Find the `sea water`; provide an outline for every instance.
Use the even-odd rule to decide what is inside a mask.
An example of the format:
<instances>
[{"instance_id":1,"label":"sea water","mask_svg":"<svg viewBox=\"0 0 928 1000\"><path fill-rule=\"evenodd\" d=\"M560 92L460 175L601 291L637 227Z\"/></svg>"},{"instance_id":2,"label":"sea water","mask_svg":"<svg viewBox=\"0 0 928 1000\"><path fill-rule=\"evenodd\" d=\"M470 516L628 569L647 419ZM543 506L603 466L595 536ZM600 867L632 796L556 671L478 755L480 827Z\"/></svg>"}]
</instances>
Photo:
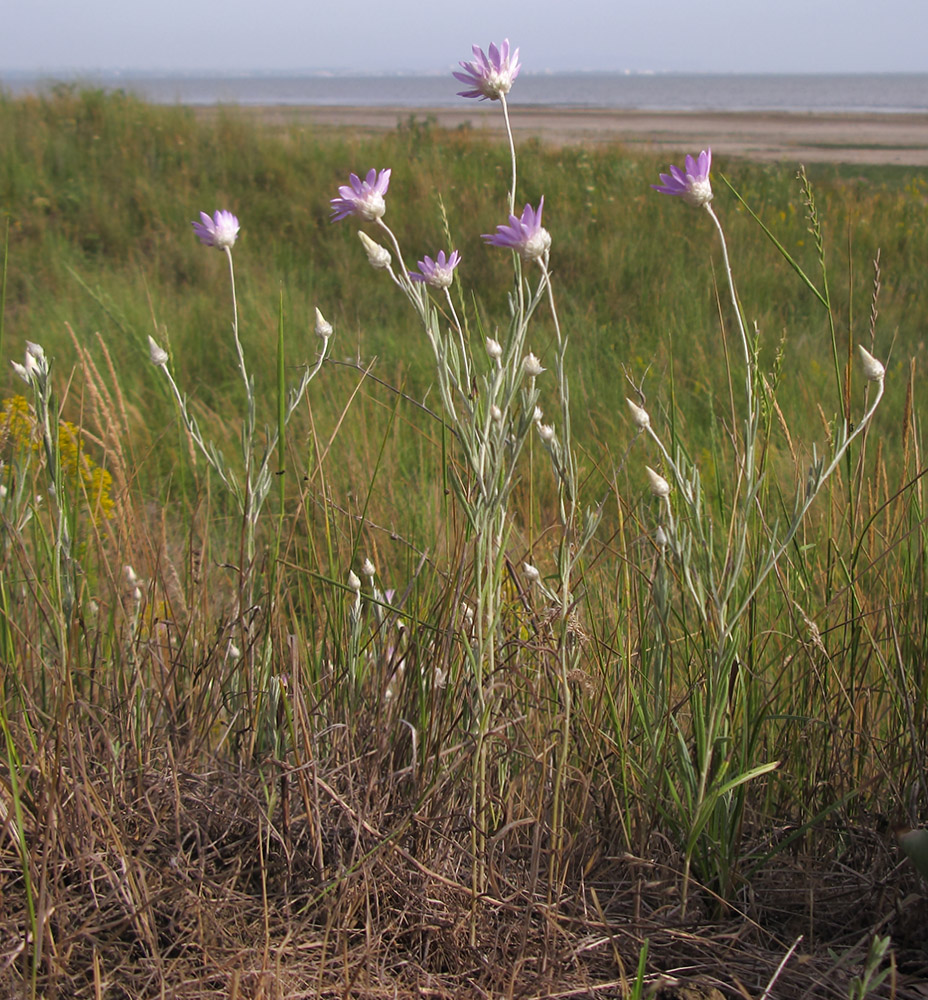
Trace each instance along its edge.
<instances>
[{"instance_id":1,"label":"sea water","mask_svg":"<svg viewBox=\"0 0 928 1000\"><path fill-rule=\"evenodd\" d=\"M607 73L521 73L509 99L511 104L675 111L762 111L895 113L928 111L928 74L735 74L701 75L669 73L641 74ZM460 103L457 92L462 86L449 73L438 74L357 76L319 73L300 75L257 73L229 77L213 76L103 73L50 77L29 73L0 73L0 87L9 94L48 91L57 81L111 90L123 89L153 103L275 105L442 107Z\"/></svg>"}]
</instances>

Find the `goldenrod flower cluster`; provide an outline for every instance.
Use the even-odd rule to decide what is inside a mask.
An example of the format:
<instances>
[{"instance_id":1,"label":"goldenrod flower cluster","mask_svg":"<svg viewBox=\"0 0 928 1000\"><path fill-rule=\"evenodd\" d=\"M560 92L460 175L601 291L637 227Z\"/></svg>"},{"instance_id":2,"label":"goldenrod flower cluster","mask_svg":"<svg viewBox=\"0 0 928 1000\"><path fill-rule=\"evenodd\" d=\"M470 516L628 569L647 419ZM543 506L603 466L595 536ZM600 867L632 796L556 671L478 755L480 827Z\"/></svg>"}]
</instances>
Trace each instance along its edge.
<instances>
[{"instance_id":1,"label":"goldenrod flower cluster","mask_svg":"<svg viewBox=\"0 0 928 1000\"><path fill-rule=\"evenodd\" d=\"M112 478L110 472L101 467L87 454L80 429L70 421L60 421L58 433L58 449L61 475L77 496L85 497L95 524L113 517L115 504L112 495ZM0 449L3 453L30 452L38 455L41 451L41 443L34 413L27 399L19 394L4 400L0 406Z\"/></svg>"}]
</instances>

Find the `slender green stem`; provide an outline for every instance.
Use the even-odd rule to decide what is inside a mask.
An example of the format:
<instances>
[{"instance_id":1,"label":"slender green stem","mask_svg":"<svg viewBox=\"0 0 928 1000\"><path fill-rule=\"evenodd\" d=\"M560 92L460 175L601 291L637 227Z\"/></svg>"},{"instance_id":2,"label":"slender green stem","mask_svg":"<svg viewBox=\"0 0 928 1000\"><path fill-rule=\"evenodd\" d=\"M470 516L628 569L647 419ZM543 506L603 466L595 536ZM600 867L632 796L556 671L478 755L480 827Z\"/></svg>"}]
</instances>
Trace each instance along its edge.
<instances>
[{"instance_id":1,"label":"slender green stem","mask_svg":"<svg viewBox=\"0 0 928 1000\"><path fill-rule=\"evenodd\" d=\"M285 374L284 326L283 313L283 293L282 288L279 295L278 331L277 346L277 437L279 492L279 514L282 522L285 511L285 497L286 447L285 434L287 419L287 402Z\"/></svg>"},{"instance_id":2,"label":"slender green stem","mask_svg":"<svg viewBox=\"0 0 928 1000\"><path fill-rule=\"evenodd\" d=\"M378 219L376 224L386 235L399 262L400 268L400 277L393 275L395 281L409 296L413 290L413 287L408 276L408 270L405 264L401 248L395 235L388 225L384 223L382 219Z\"/></svg>"},{"instance_id":3,"label":"slender green stem","mask_svg":"<svg viewBox=\"0 0 928 1000\"><path fill-rule=\"evenodd\" d=\"M569 679L574 657L571 650L570 621L572 598L571 578L575 561L579 556L576 523L578 489L572 442L569 389L565 363L568 339L562 332L558 316L547 258L539 260L557 340L555 367L562 425L556 452L557 466L556 470L561 518L561 536L559 558L561 632L558 651L560 674L559 679L562 707L561 733L552 799L553 847L549 867L549 883L553 892L556 883L555 866L560 857L564 841L564 817L563 790L570 750L570 737L572 721L572 698Z\"/></svg>"},{"instance_id":4,"label":"slender green stem","mask_svg":"<svg viewBox=\"0 0 928 1000\"><path fill-rule=\"evenodd\" d=\"M737 323L743 350L746 369L745 378L746 408L745 449L743 467L746 479L748 497L752 494L754 479L754 440L756 431L754 405L754 385L755 371L754 354L745 327L740 304L735 287L724 231L718 218L711 206L711 202L707 202L705 206L716 227L721 243L724 264L730 296Z\"/></svg>"},{"instance_id":5,"label":"slender green stem","mask_svg":"<svg viewBox=\"0 0 928 1000\"><path fill-rule=\"evenodd\" d=\"M510 150L511 158L512 176L511 185L509 193L509 208L511 215L515 212L517 177L517 160L513 134L510 119L508 105L505 94L500 93L499 97L506 127Z\"/></svg>"},{"instance_id":6,"label":"slender green stem","mask_svg":"<svg viewBox=\"0 0 928 1000\"><path fill-rule=\"evenodd\" d=\"M252 395L239 333L239 324L234 272L233 259L230 247L226 246L222 248L227 256L229 267L233 312L233 331L240 371L247 394Z\"/></svg>"},{"instance_id":7,"label":"slender green stem","mask_svg":"<svg viewBox=\"0 0 928 1000\"><path fill-rule=\"evenodd\" d=\"M815 473L807 486L805 499L794 515L792 523L781 541L772 548L763 565L757 573L750 589L737 610L730 618L730 623L725 630L723 638L728 637L767 577L775 567L795 536L815 498L847 452L854 440L863 432L870 422L882 398L884 391L884 379L878 379L876 396L851 434L836 450L830 463L822 472Z\"/></svg>"}]
</instances>

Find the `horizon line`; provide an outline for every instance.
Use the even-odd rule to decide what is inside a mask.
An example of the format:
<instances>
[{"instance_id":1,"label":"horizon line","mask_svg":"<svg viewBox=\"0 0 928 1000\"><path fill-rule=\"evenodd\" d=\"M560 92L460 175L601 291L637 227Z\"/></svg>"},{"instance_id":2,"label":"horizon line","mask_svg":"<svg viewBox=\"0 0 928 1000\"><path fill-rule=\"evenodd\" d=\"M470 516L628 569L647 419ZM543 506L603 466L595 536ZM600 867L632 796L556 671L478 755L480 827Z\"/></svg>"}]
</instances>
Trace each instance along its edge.
<instances>
[{"instance_id":1,"label":"horizon line","mask_svg":"<svg viewBox=\"0 0 928 1000\"><path fill-rule=\"evenodd\" d=\"M454 65L445 69L363 70L359 69L318 67L311 68L267 69L260 68L242 69L231 72L227 69L179 68L154 67L142 68L112 67L49 67L0 69L0 79L17 77L21 78L46 79L59 75L79 78L95 75L125 77L185 77L201 79L231 79L313 77L324 78L445 77L458 67ZM623 77L674 76L722 77L731 76L857 76L928 76L928 70L765 70L631 69L545 69L522 70L520 76L533 77L606 75Z\"/></svg>"}]
</instances>

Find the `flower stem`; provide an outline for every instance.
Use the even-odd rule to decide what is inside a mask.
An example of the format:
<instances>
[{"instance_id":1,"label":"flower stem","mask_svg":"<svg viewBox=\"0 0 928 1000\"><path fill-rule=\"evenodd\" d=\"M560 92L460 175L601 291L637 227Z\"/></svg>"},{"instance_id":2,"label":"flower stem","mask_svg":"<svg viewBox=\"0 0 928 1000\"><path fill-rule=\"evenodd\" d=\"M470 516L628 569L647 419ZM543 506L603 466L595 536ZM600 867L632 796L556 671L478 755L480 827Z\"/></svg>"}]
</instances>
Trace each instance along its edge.
<instances>
[{"instance_id":1,"label":"flower stem","mask_svg":"<svg viewBox=\"0 0 928 1000\"><path fill-rule=\"evenodd\" d=\"M512 178L511 187L509 193L509 206L510 214L514 214L515 208L516 185L517 181L517 160L507 101L505 94L500 93L499 98L503 112L510 148L512 169Z\"/></svg>"},{"instance_id":2,"label":"flower stem","mask_svg":"<svg viewBox=\"0 0 928 1000\"><path fill-rule=\"evenodd\" d=\"M226 246L222 248L227 256L229 265L233 310L233 332L240 370L247 393L250 398L250 388L244 356L239 334L239 324L232 253L230 247Z\"/></svg>"}]
</instances>

